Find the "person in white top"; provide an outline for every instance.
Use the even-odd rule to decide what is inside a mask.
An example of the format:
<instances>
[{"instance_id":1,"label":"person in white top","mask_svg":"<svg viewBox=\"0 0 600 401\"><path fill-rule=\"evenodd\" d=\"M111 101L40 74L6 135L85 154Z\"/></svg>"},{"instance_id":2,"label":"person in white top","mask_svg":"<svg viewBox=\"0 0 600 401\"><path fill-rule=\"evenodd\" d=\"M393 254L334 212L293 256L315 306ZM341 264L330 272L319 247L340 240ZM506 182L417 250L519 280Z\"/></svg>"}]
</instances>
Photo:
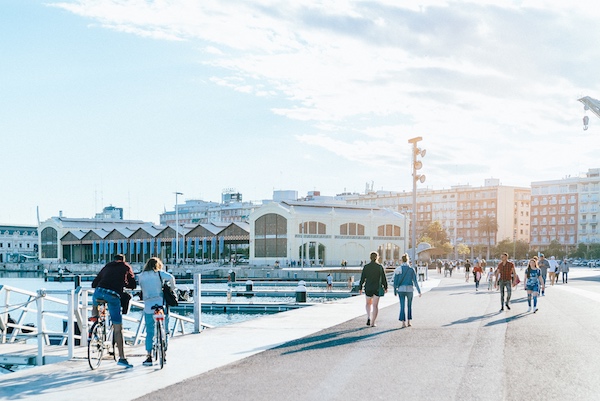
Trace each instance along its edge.
<instances>
[{"instance_id":1,"label":"person in white top","mask_svg":"<svg viewBox=\"0 0 600 401\"><path fill-rule=\"evenodd\" d=\"M556 260L554 256L551 256L549 261L548 259L550 276L551 285L554 285L554 281L558 279L558 276L557 278L559 264ZM544 291L542 291L542 296L544 295Z\"/></svg>"},{"instance_id":2,"label":"person in white top","mask_svg":"<svg viewBox=\"0 0 600 401\"><path fill-rule=\"evenodd\" d=\"M151 355L155 328L152 307L156 305L164 306L165 304L163 293L163 281L170 287L175 290L176 286L174 277L169 273L162 271L163 265L162 261L156 257L152 257L146 263L142 272L138 277L139 284L141 288L144 302L144 312L146 331L145 347L147 352L147 358L142 365L147 366L152 366L152 357ZM165 308L165 326L167 338L168 334L169 321L168 316L168 308Z\"/></svg>"}]
</instances>

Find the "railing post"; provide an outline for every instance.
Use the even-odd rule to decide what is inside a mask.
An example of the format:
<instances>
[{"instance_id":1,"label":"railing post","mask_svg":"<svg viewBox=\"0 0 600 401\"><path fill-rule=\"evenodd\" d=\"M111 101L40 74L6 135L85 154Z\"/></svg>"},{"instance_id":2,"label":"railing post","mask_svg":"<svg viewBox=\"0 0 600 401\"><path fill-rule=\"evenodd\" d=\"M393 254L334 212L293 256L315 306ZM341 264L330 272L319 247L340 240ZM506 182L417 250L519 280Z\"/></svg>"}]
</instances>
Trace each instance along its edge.
<instances>
[{"instance_id":1,"label":"railing post","mask_svg":"<svg viewBox=\"0 0 600 401\"><path fill-rule=\"evenodd\" d=\"M74 322L74 316L75 310L74 312L75 302L74 291L72 288L68 293L67 311L68 311L67 319L68 325L67 323L68 337L68 358L72 359L74 355L74 347L75 343L74 338L75 327Z\"/></svg>"},{"instance_id":2,"label":"railing post","mask_svg":"<svg viewBox=\"0 0 600 401\"><path fill-rule=\"evenodd\" d=\"M194 333L199 333L201 328L201 273L194 274L194 293L193 297L194 301Z\"/></svg>"},{"instance_id":3,"label":"railing post","mask_svg":"<svg viewBox=\"0 0 600 401\"><path fill-rule=\"evenodd\" d=\"M42 289L37 292L36 306L37 308L37 331L38 351L36 361L36 365L39 366L44 364L44 337L43 314L43 299L45 295L45 290Z\"/></svg>"}]
</instances>

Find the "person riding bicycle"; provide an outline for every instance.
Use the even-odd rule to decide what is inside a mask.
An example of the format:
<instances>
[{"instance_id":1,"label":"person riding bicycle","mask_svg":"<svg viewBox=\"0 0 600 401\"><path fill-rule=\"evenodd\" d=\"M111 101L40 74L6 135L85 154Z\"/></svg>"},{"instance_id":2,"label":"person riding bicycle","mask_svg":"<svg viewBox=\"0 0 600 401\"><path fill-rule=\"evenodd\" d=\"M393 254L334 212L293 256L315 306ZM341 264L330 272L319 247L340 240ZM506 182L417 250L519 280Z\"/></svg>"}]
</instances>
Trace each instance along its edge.
<instances>
[{"instance_id":1,"label":"person riding bicycle","mask_svg":"<svg viewBox=\"0 0 600 401\"><path fill-rule=\"evenodd\" d=\"M143 364L145 366L152 366L152 350L155 327L153 306L157 305L164 306L165 304L162 287L164 280L173 289L175 289L175 280L173 276L166 272L162 271L163 267L162 261L156 257L152 257L146 263L142 273L138 275L139 284L142 290L144 305L144 312L146 332L145 346L147 353L147 357ZM165 327L168 338L168 309L165 307Z\"/></svg>"},{"instance_id":2,"label":"person riding bicycle","mask_svg":"<svg viewBox=\"0 0 600 401\"><path fill-rule=\"evenodd\" d=\"M98 300L103 300L106 302L114 330L114 334L115 340L119 353L118 365L128 368L134 367L127 360L124 351L124 344L122 330L121 294L123 294L124 287L131 289L136 289L136 284L135 277L131 266L125 262L125 256L122 254L115 255L114 261L110 262L104 266L92 282L92 286L95 290L92 299L92 320L97 319L98 313Z\"/></svg>"}]
</instances>

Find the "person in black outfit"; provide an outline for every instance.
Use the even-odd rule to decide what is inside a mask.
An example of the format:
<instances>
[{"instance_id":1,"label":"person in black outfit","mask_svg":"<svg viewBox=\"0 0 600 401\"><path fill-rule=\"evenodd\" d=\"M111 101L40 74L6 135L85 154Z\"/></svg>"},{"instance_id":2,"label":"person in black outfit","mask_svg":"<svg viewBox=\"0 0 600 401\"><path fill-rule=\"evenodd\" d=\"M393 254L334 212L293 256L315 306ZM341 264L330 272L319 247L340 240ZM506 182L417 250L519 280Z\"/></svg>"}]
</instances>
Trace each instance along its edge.
<instances>
[{"instance_id":1,"label":"person in black outfit","mask_svg":"<svg viewBox=\"0 0 600 401\"><path fill-rule=\"evenodd\" d=\"M91 286L95 289L92 300L92 320L97 319L98 313L98 299L104 300L107 304L114 331L115 340L119 353L118 365L128 368L134 367L126 359L124 351L124 343L122 333L122 327L121 298L124 287L131 289L135 289L137 285L133 271L130 265L126 263L124 254L117 254L113 261L105 265L94 279Z\"/></svg>"},{"instance_id":2,"label":"person in black outfit","mask_svg":"<svg viewBox=\"0 0 600 401\"><path fill-rule=\"evenodd\" d=\"M371 262L365 265L362 271L359 287L359 294L362 294L363 284L366 298L367 326L375 327L378 310L379 297L384 295L388 288L387 280L383 266L377 262L379 257L378 252L370 252L370 258Z\"/></svg>"}]
</instances>

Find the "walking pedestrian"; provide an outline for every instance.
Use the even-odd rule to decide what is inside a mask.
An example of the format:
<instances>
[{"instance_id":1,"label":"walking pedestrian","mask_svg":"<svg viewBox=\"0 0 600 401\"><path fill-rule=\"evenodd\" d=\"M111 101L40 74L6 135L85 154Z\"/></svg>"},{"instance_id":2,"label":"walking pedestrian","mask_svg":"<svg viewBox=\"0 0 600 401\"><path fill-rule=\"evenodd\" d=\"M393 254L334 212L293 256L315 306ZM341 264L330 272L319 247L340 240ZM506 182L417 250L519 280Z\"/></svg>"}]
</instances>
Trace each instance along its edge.
<instances>
[{"instance_id":1,"label":"walking pedestrian","mask_svg":"<svg viewBox=\"0 0 600 401\"><path fill-rule=\"evenodd\" d=\"M494 274L493 269L491 266L488 270L487 276L488 284L488 291L491 291L493 288L494 278Z\"/></svg>"},{"instance_id":2,"label":"walking pedestrian","mask_svg":"<svg viewBox=\"0 0 600 401\"><path fill-rule=\"evenodd\" d=\"M478 291L480 283L481 277L482 279L483 272L482 268L479 262L477 262L474 267L473 269L474 279L475 283L476 291Z\"/></svg>"},{"instance_id":3,"label":"walking pedestrian","mask_svg":"<svg viewBox=\"0 0 600 401\"><path fill-rule=\"evenodd\" d=\"M331 292L332 291L333 283L333 276L332 278L331 274L328 274L326 278L327 288L327 292Z\"/></svg>"},{"instance_id":4,"label":"walking pedestrian","mask_svg":"<svg viewBox=\"0 0 600 401\"><path fill-rule=\"evenodd\" d=\"M409 264L409 258L407 254L404 254L401 259L403 263L394 270L394 295L399 295L400 309L399 319L402 323L402 328L409 327L411 326L412 314L412 303L414 290L413 285L415 286L421 298L421 292L414 269ZM405 300L407 305L405 306Z\"/></svg>"},{"instance_id":5,"label":"walking pedestrian","mask_svg":"<svg viewBox=\"0 0 600 401\"><path fill-rule=\"evenodd\" d=\"M365 307L367 315L367 326L375 327L378 313L378 308L379 298L387 292L388 285L383 266L378 262L379 256L377 252L370 252L370 263L366 264L362 270L361 277L359 284L359 294L362 294L363 286L364 285L366 303Z\"/></svg>"},{"instance_id":6,"label":"walking pedestrian","mask_svg":"<svg viewBox=\"0 0 600 401\"><path fill-rule=\"evenodd\" d=\"M513 278L516 274L514 263L508 261L508 253L504 252L501 257L501 261L498 265L496 271L496 286L500 286L501 302L501 307L500 311L504 311L504 305L510 311L510 301L512 288L512 282ZM505 303L505 290L507 294Z\"/></svg>"},{"instance_id":7,"label":"walking pedestrian","mask_svg":"<svg viewBox=\"0 0 600 401\"><path fill-rule=\"evenodd\" d=\"M471 265L469 259L467 259L464 265L465 271L465 280L468 284L469 280L470 272Z\"/></svg>"},{"instance_id":8,"label":"walking pedestrian","mask_svg":"<svg viewBox=\"0 0 600 401\"><path fill-rule=\"evenodd\" d=\"M528 308L527 312L531 312L532 308L532 297L533 299L533 313L538 312L537 301L540 288L544 291L545 284L542 277L542 271L540 267L539 269L538 262L533 258L528 261L528 266L525 272L525 287L527 292L527 296Z\"/></svg>"},{"instance_id":9,"label":"walking pedestrian","mask_svg":"<svg viewBox=\"0 0 600 401\"><path fill-rule=\"evenodd\" d=\"M562 280L563 284L564 284L568 283L568 279L569 267L566 258L562 261L562 262L560 266L560 270L562 273Z\"/></svg>"},{"instance_id":10,"label":"walking pedestrian","mask_svg":"<svg viewBox=\"0 0 600 401\"><path fill-rule=\"evenodd\" d=\"M542 252L539 256L539 261L538 259L537 264L538 266L541 271L541 277L545 285L548 272L549 271L554 271L554 267L549 260L546 259L544 254ZM554 257L552 255L551 260L555 262ZM544 291L543 289L541 295L544 296Z\"/></svg>"}]
</instances>

